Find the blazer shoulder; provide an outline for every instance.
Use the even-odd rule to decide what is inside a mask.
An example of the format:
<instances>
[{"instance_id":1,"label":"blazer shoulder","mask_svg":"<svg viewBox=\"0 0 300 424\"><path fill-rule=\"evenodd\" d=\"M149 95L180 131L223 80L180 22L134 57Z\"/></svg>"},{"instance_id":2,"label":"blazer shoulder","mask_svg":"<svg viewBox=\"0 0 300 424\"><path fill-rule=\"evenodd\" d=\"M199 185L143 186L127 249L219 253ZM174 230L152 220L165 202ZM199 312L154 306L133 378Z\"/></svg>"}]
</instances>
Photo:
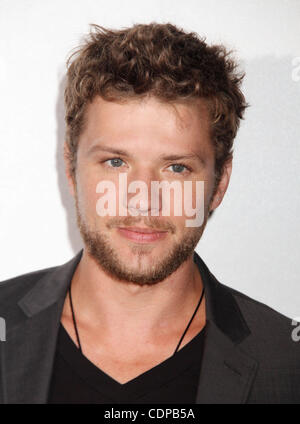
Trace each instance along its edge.
<instances>
[{"instance_id":1,"label":"blazer shoulder","mask_svg":"<svg viewBox=\"0 0 300 424\"><path fill-rule=\"evenodd\" d=\"M210 276L218 287L221 288L221 294L223 290L224 291L233 296L240 309L242 313L247 315L252 315L256 317L263 318L270 324L281 324L286 325L287 323L291 324L292 319L274 309L266 304L243 293L221 282L209 271Z\"/></svg>"},{"instance_id":2,"label":"blazer shoulder","mask_svg":"<svg viewBox=\"0 0 300 424\"><path fill-rule=\"evenodd\" d=\"M23 274L1 281L0 282L0 304L4 304L7 305L12 302L16 302L18 300L45 275L54 271L59 267L57 266L50 267L33 271Z\"/></svg>"},{"instance_id":3,"label":"blazer shoulder","mask_svg":"<svg viewBox=\"0 0 300 424\"><path fill-rule=\"evenodd\" d=\"M269 306L235 289L225 286L231 293L234 297L239 307L241 313L252 334L244 341L244 346L252 352L254 357L259 357L262 364L265 363L265 367L297 369L300 373L300 324Z\"/></svg>"},{"instance_id":4,"label":"blazer shoulder","mask_svg":"<svg viewBox=\"0 0 300 424\"><path fill-rule=\"evenodd\" d=\"M282 324L291 323L291 318L290 318L276 310L270 306L239 291L223 284L221 285L229 290L236 300L240 307L244 312L254 313L261 318L265 318L268 322L276 324Z\"/></svg>"}]
</instances>

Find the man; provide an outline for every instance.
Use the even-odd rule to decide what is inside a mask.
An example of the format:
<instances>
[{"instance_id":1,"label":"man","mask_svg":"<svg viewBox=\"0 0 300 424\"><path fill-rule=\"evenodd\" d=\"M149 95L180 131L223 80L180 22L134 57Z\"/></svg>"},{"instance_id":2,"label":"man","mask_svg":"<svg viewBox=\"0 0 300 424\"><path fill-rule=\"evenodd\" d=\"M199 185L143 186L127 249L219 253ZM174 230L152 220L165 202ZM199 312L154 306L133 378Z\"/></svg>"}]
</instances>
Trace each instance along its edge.
<instances>
[{"instance_id":1,"label":"man","mask_svg":"<svg viewBox=\"0 0 300 424\"><path fill-rule=\"evenodd\" d=\"M64 153L68 183L75 202L78 224L85 248L64 265L34 272L2 282L0 289L0 314L6 321L6 341L1 343L1 403L300 403L300 345L292 340L290 320L264 305L218 282L195 251L210 215L220 205L228 186L231 174L233 141L247 105L240 88L243 75L236 72L237 65L223 46L209 46L194 33L186 33L173 25L151 23L117 31L95 26L83 45L69 58L65 94L66 118L66 138ZM153 181L181 187L190 182L191 191L183 198L169 190L169 214L162 213L167 192L151 190ZM187 225L187 202L201 218L197 225ZM128 185L138 183L147 190L141 190L137 201L135 190L123 191L122 176ZM175 213L178 206L185 206L182 214ZM159 196L152 202L155 192Z\"/></svg>"}]
</instances>

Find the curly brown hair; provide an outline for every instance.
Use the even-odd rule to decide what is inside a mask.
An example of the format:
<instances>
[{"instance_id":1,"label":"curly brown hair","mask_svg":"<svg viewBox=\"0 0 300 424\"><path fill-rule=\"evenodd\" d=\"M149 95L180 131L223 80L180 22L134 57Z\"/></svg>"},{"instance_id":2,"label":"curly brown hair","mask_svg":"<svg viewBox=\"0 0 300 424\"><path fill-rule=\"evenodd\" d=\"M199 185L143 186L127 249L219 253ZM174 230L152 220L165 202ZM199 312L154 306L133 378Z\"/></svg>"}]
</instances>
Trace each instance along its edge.
<instances>
[{"instance_id":1,"label":"curly brown hair","mask_svg":"<svg viewBox=\"0 0 300 424\"><path fill-rule=\"evenodd\" d=\"M68 147L69 171L74 178L76 169L76 156L79 137L83 130L85 121L84 117L87 104L97 95L109 101L120 101L152 95L165 102L187 101L200 98L206 99L211 119L211 136L215 153L215 187L216 189L227 161L232 158L232 148L234 139L245 110L248 105L240 88L244 73L237 71L238 65L223 45L208 46L204 37L199 37L195 32L189 33L169 23L164 24L152 23L148 24L136 24L129 28L118 30L108 29L92 23L90 32L84 41L67 59L67 81L65 91L66 125L66 142Z\"/></svg>"}]
</instances>

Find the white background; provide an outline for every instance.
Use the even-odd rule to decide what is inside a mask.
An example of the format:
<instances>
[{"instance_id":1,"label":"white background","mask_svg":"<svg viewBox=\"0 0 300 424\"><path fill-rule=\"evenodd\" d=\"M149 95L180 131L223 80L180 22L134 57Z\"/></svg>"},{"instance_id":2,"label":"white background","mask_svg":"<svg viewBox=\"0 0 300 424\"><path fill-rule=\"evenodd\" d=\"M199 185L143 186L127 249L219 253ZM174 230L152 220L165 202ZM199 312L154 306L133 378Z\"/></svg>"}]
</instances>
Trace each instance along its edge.
<instances>
[{"instance_id":1,"label":"white background","mask_svg":"<svg viewBox=\"0 0 300 424\"><path fill-rule=\"evenodd\" d=\"M38 269L61 264L72 258L82 246L74 218L73 198L69 195L63 169L62 150L64 134L64 114L62 98L63 79L66 59L72 48L76 47L92 23L114 28L130 26L135 23L171 22L183 28L206 36L209 43L222 43L234 50L247 74L244 84L244 92L250 105L235 142L234 166L230 186L223 202L209 222L197 250L215 276L222 282L241 291L290 317L300 317L300 227L299 222L300 200L299 192L300 160L300 0L222 0L198 1L153 0L149 1L121 0L0 0L0 140L1 144L0 165L0 213L1 257L0 280Z\"/></svg>"}]
</instances>

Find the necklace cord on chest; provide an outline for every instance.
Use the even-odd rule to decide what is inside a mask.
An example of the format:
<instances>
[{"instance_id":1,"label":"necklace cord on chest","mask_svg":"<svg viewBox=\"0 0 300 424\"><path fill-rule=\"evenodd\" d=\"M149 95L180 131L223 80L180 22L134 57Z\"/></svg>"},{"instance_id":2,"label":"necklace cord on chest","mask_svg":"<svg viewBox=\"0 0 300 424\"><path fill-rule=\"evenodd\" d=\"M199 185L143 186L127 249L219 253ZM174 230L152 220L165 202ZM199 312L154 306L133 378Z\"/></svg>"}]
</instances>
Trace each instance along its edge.
<instances>
[{"instance_id":1,"label":"necklace cord on chest","mask_svg":"<svg viewBox=\"0 0 300 424\"><path fill-rule=\"evenodd\" d=\"M175 355L179 348L185 335L187 332L201 304L203 297L204 293L204 289L203 287L199 301L193 314L179 341L177 346L173 354L174 355ZM69 294L70 306L72 314L72 318L78 344L80 352L82 353L82 347L80 341L79 334L76 322L71 292L71 285L70 283L69 290Z\"/></svg>"},{"instance_id":2,"label":"necklace cord on chest","mask_svg":"<svg viewBox=\"0 0 300 424\"><path fill-rule=\"evenodd\" d=\"M75 315L73 305L71 291L71 285L70 283L69 290L69 297L71 310L72 314L72 318L75 331L78 345L79 347L80 352L82 353L82 349L79 336L78 329L76 323Z\"/></svg>"},{"instance_id":3,"label":"necklace cord on chest","mask_svg":"<svg viewBox=\"0 0 300 424\"><path fill-rule=\"evenodd\" d=\"M203 287L199 301L193 314L186 328L183 333L175 350L173 356L177 352L186 333L187 333L188 329L190 326L201 304L203 298L204 292L204 287Z\"/></svg>"}]
</instances>

